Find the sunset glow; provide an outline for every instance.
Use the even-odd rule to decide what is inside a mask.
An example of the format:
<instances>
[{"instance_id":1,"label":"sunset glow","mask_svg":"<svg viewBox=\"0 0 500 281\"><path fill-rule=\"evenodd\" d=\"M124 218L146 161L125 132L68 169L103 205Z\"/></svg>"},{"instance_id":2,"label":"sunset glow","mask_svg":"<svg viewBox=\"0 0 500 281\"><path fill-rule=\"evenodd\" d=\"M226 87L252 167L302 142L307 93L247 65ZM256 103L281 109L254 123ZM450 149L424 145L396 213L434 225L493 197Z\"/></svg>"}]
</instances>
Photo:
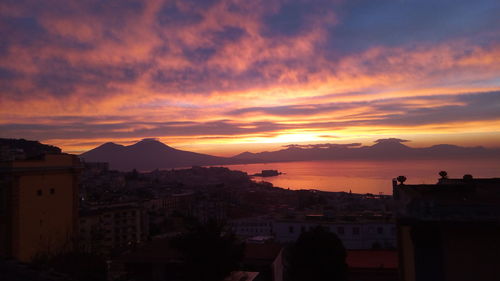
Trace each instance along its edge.
<instances>
[{"instance_id":1,"label":"sunset glow","mask_svg":"<svg viewBox=\"0 0 500 281\"><path fill-rule=\"evenodd\" d=\"M395 137L412 140L410 147L441 143L500 147L500 2L495 0L467 1L322 1L242 1L236 0L132 1L50 1L1 1L0 8L2 42L0 46L0 137L33 139L58 146L68 152L80 153L109 141L128 145L142 138L156 138L175 148L227 156L246 151L256 152L292 143L338 143L361 142L368 145L378 138Z\"/></svg>"}]
</instances>

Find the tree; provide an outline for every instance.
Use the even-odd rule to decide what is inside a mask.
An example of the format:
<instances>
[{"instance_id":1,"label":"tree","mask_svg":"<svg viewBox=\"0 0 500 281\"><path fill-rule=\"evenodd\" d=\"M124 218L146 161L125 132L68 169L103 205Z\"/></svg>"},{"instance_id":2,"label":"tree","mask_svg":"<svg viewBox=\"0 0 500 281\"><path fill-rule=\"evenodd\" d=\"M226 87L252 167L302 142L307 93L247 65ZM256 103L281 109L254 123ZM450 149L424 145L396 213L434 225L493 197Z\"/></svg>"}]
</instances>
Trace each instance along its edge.
<instances>
[{"instance_id":1,"label":"tree","mask_svg":"<svg viewBox=\"0 0 500 281\"><path fill-rule=\"evenodd\" d=\"M447 173L446 171L440 171L439 174L441 177L441 179L447 179L448 178Z\"/></svg>"},{"instance_id":2,"label":"tree","mask_svg":"<svg viewBox=\"0 0 500 281\"><path fill-rule=\"evenodd\" d=\"M303 233L290 250L289 262L290 268L289 272L291 280L296 281L319 281L323 280L340 281L347 280L347 276L346 251L340 239L335 234L320 226L318 226L311 230Z\"/></svg>"},{"instance_id":3,"label":"tree","mask_svg":"<svg viewBox=\"0 0 500 281\"><path fill-rule=\"evenodd\" d=\"M202 281L218 281L222 280L230 274L230 272L236 269L242 256L243 246L237 242L233 234L223 231L223 226L211 220L209 223L205 224L196 223L188 232L178 237L173 240L173 246L179 250L185 257L183 275L185 280Z\"/></svg>"}]
</instances>

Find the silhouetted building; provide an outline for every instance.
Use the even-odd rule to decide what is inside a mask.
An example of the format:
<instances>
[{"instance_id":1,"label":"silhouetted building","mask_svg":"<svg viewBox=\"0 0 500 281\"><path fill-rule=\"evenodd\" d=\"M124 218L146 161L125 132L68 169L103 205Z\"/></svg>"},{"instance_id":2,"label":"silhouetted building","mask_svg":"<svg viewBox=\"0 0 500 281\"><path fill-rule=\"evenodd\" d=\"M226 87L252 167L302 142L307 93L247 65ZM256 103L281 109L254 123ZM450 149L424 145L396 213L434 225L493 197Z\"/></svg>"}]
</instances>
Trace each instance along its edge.
<instances>
[{"instance_id":1,"label":"silhouetted building","mask_svg":"<svg viewBox=\"0 0 500 281\"><path fill-rule=\"evenodd\" d=\"M134 204L119 204L111 205L95 206L91 209L80 210L79 233L79 243L80 249L86 252L108 254L115 250L131 247L144 241L148 238L149 234L148 227L148 219L147 212L141 207Z\"/></svg>"},{"instance_id":2,"label":"silhouetted building","mask_svg":"<svg viewBox=\"0 0 500 281\"><path fill-rule=\"evenodd\" d=\"M227 213L229 206L228 199L206 194L199 193L196 198L193 204L192 215L201 222L205 223L212 220L219 222L223 222L227 220Z\"/></svg>"},{"instance_id":3,"label":"silhouetted building","mask_svg":"<svg viewBox=\"0 0 500 281\"><path fill-rule=\"evenodd\" d=\"M23 149L15 148L11 148L7 146L1 146L0 149L0 161L7 161L22 160L26 159L26 154Z\"/></svg>"},{"instance_id":4,"label":"silhouetted building","mask_svg":"<svg viewBox=\"0 0 500 281\"><path fill-rule=\"evenodd\" d=\"M83 162L83 165L86 172L90 174L97 174L107 172L109 171L109 163L103 162Z\"/></svg>"},{"instance_id":5,"label":"silhouetted building","mask_svg":"<svg viewBox=\"0 0 500 281\"><path fill-rule=\"evenodd\" d=\"M398 252L395 250L348 250L346 261L349 268L349 281L399 281L398 270Z\"/></svg>"},{"instance_id":6,"label":"silhouetted building","mask_svg":"<svg viewBox=\"0 0 500 281\"><path fill-rule=\"evenodd\" d=\"M500 251L500 188L500 178L488 179L473 179L469 175L461 179L450 179L444 178L434 185L398 185L393 181L394 198L398 205L397 221L401 280L407 281L434 280L500 280L500 271L498 255Z\"/></svg>"},{"instance_id":7,"label":"silhouetted building","mask_svg":"<svg viewBox=\"0 0 500 281\"><path fill-rule=\"evenodd\" d=\"M37 255L54 254L72 249L78 220L78 179L81 168L78 157L68 154L46 154L30 160L19 160L0 162L0 256L13 257L22 261L29 261Z\"/></svg>"},{"instance_id":8,"label":"silhouetted building","mask_svg":"<svg viewBox=\"0 0 500 281\"><path fill-rule=\"evenodd\" d=\"M283 248L281 245L274 243L246 243L244 249L243 257L241 263L241 268L246 271L255 272L259 272L258 276L254 277L256 281L282 281L283 279L284 266L283 261Z\"/></svg>"},{"instance_id":9,"label":"silhouetted building","mask_svg":"<svg viewBox=\"0 0 500 281\"><path fill-rule=\"evenodd\" d=\"M176 212L186 215L192 215L195 194L190 191L189 192L179 193L170 194L162 197L148 200L145 204L148 210L152 211L166 215L170 215Z\"/></svg>"},{"instance_id":10,"label":"silhouetted building","mask_svg":"<svg viewBox=\"0 0 500 281\"><path fill-rule=\"evenodd\" d=\"M156 281L183 280L182 270L185 257L177 250L172 246L169 239L161 239L148 242L133 250L113 259L109 262L108 275L108 280L129 280ZM131 279L123 279L124 277Z\"/></svg>"},{"instance_id":11,"label":"silhouetted building","mask_svg":"<svg viewBox=\"0 0 500 281\"><path fill-rule=\"evenodd\" d=\"M57 147L49 145L39 143L38 141L33 141L22 139L12 139L0 138L0 161L8 161L23 160L33 158L40 157L44 154L61 154L61 149Z\"/></svg>"},{"instance_id":12,"label":"silhouetted building","mask_svg":"<svg viewBox=\"0 0 500 281\"><path fill-rule=\"evenodd\" d=\"M239 237L244 238L252 237L257 236L274 236L273 227L274 221L272 218L262 217L252 217L248 218L235 219L228 222L228 225L231 229L233 233Z\"/></svg>"},{"instance_id":13,"label":"silhouetted building","mask_svg":"<svg viewBox=\"0 0 500 281\"><path fill-rule=\"evenodd\" d=\"M303 232L310 230L319 225L336 234L342 242L346 249L360 249L385 248L392 249L396 247L397 240L395 222L391 219L382 218L370 219L363 219L363 218L348 220L322 220L318 218L317 220L307 219L288 219L276 220L273 225L273 230L277 241L285 243L296 241Z\"/></svg>"}]
</instances>

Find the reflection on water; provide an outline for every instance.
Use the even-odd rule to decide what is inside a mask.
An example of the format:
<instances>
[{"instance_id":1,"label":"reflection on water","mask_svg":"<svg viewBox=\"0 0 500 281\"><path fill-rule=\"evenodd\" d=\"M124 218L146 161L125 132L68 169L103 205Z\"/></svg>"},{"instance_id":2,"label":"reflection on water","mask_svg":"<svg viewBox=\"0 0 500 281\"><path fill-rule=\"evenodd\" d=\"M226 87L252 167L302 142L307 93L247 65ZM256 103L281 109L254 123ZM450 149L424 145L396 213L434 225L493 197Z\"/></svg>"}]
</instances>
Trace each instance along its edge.
<instances>
[{"instance_id":1,"label":"reflection on water","mask_svg":"<svg viewBox=\"0 0 500 281\"><path fill-rule=\"evenodd\" d=\"M430 160L402 161L323 161L289 162L237 165L231 165L225 166L231 169L244 171L251 175L267 169L275 169L286 174L275 177L255 178L258 182L262 179L280 187L294 189L316 189L330 191L351 191L355 193L377 193L392 194L391 179L403 174L408 178L407 183L415 184L426 183L436 183L439 171L446 170L450 178L460 178L465 174L471 174L475 177L500 177L500 160L479 160L457 161Z\"/></svg>"}]
</instances>

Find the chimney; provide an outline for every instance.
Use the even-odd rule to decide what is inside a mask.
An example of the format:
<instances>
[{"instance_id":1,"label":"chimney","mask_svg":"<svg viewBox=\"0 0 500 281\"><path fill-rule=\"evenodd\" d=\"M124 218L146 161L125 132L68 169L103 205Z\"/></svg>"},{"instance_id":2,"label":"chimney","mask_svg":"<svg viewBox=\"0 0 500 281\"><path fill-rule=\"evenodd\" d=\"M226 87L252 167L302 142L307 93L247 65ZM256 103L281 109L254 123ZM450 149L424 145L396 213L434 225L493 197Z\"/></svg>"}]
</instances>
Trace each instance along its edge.
<instances>
[{"instance_id":1,"label":"chimney","mask_svg":"<svg viewBox=\"0 0 500 281\"><path fill-rule=\"evenodd\" d=\"M398 179L394 178L392 179L393 195L393 199L395 200L399 200L399 194L397 180Z\"/></svg>"}]
</instances>

